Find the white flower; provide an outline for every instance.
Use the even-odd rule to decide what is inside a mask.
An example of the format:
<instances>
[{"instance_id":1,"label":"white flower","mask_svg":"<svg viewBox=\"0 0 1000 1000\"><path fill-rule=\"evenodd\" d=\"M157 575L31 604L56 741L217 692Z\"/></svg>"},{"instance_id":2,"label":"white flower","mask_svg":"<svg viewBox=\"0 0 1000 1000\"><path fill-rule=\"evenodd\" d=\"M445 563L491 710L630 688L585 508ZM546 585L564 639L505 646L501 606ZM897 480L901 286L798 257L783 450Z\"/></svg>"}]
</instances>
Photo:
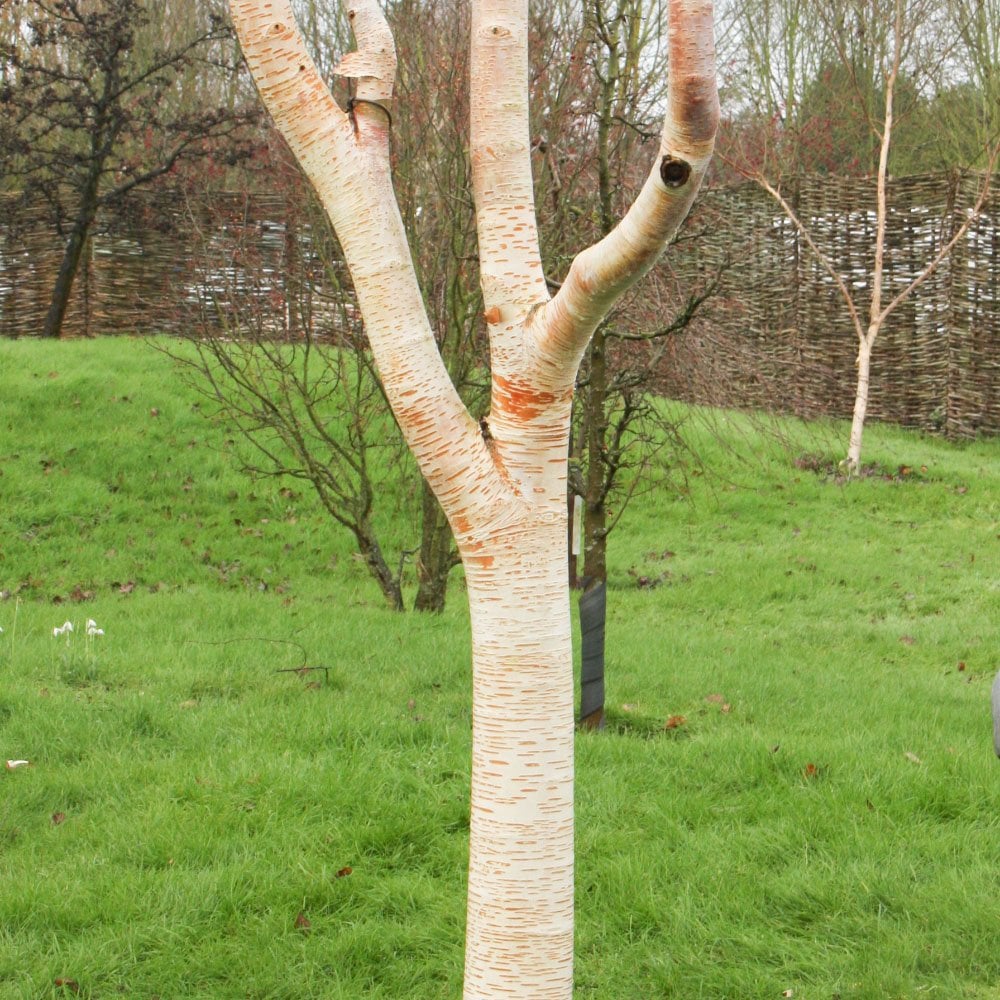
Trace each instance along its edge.
<instances>
[{"instance_id":1,"label":"white flower","mask_svg":"<svg viewBox=\"0 0 1000 1000\"><path fill-rule=\"evenodd\" d=\"M67 633L71 633L74 631L72 623L70 621L66 621L62 626L53 628L53 636L57 637Z\"/></svg>"},{"instance_id":2,"label":"white flower","mask_svg":"<svg viewBox=\"0 0 1000 1000\"><path fill-rule=\"evenodd\" d=\"M91 618L86 620L86 627L88 631L92 629L97 627L97 622Z\"/></svg>"},{"instance_id":3,"label":"white flower","mask_svg":"<svg viewBox=\"0 0 1000 1000\"><path fill-rule=\"evenodd\" d=\"M103 629L97 627L96 623L92 622L88 622L87 631L87 636L102 636L105 634Z\"/></svg>"}]
</instances>

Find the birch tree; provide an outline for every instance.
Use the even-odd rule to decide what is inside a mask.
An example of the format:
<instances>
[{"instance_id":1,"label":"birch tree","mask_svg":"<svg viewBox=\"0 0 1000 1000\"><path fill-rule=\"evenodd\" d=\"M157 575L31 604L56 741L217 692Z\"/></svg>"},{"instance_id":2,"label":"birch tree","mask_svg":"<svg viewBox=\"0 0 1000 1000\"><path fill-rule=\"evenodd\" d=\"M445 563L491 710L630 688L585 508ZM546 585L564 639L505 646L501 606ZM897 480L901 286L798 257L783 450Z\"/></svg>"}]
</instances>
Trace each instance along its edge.
<instances>
[{"instance_id":1,"label":"birch tree","mask_svg":"<svg viewBox=\"0 0 1000 1000\"><path fill-rule=\"evenodd\" d=\"M477 423L465 408L442 362L421 296L392 187L389 148L391 121L407 111L391 105L396 62L392 32L376 0L355 0L348 9L357 47L342 58L335 71L354 80L354 95L343 109L336 103L307 51L288 0L231 0L234 23L262 99L317 192L342 245L386 395L417 463L448 516L465 568L472 624L473 744L465 997L567 998L572 992L573 882L573 698L570 606L565 561L566 457L574 376L589 338L611 304L652 266L693 201L712 153L718 116L709 0L670 0L669 99L659 152L637 199L612 233L577 255L557 293L551 297L542 269L533 202L528 114L527 0L473 0L471 19L470 85L470 148L484 310L490 338L491 396L489 415Z\"/></svg>"},{"instance_id":2,"label":"birch tree","mask_svg":"<svg viewBox=\"0 0 1000 1000\"><path fill-rule=\"evenodd\" d=\"M838 271L830 255L823 250L808 220L799 216L794 199L783 190L779 164L766 154L755 158L735 156L726 158L737 170L763 187L779 204L845 304L858 343L852 421L843 467L850 476L860 472L863 435L868 407L872 358L875 342L897 308L938 269L980 213L989 189L990 175L1000 149L995 140L987 155L987 167L977 203L930 257L920 272L902 288L893 288L886 279L887 252L886 238L889 215L890 155L900 122L899 91L909 68L911 80L925 70L928 79L936 79L941 63L961 52L943 48L926 29L936 9L935 0L869 0L845 5L835 0L816 0L813 11L824 29L841 71L846 75L874 145L875 166L874 243L871 271L862 297L854 280Z\"/></svg>"}]
</instances>

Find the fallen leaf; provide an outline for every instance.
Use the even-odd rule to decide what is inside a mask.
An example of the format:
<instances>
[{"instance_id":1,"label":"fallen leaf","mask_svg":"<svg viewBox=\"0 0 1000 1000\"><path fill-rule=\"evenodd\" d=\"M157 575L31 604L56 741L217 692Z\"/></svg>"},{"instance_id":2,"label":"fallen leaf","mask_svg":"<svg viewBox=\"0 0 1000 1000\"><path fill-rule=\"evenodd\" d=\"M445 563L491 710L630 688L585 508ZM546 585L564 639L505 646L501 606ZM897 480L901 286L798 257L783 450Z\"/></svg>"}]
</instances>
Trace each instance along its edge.
<instances>
[{"instance_id":1,"label":"fallen leaf","mask_svg":"<svg viewBox=\"0 0 1000 1000\"><path fill-rule=\"evenodd\" d=\"M352 874L353 869L349 866L345 866L336 872L335 875L336 878L341 878L346 877Z\"/></svg>"},{"instance_id":2,"label":"fallen leaf","mask_svg":"<svg viewBox=\"0 0 1000 1000\"><path fill-rule=\"evenodd\" d=\"M311 922L301 910L296 917L294 923L295 928L305 933L309 933L311 930Z\"/></svg>"},{"instance_id":3,"label":"fallen leaf","mask_svg":"<svg viewBox=\"0 0 1000 1000\"><path fill-rule=\"evenodd\" d=\"M907 635L899 636L899 642L905 645L910 646L914 645L916 640L911 636Z\"/></svg>"},{"instance_id":4,"label":"fallen leaf","mask_svg":"<svg viewBox=\"0 0 1000 1000\"><path fill-rule=\"evenodd\" d=\"M70 978L63 977L59 977L54 980L54 985L58 988L64 988L69 990L74 993L79 993L80 989L80 986L78 982Z\"/></svg>"},{"instance_id":5,"label":"fallen leaf","mask_svg":"<svg viewBox=\"0 0 1000 1000\"><path fill-rule=\"evenodd\" d=\"M118 592L122 594L130 594L134 590L136 585L134 581L130 581L118 585Z\"/></svg>"},{"instance_id":6,"label":"fallen leaf","mask_svg":"<svg viewBox=\"0 0 1000 1000\"><path fill-rule=\"evenodd\" d=\"M817 766L813 763L808 763L803 770L803 775L807 778L814 778L818 776L819 770Z\"/></svg>"},{"instance_id":7,"label":"fallen leaf","mask_svg":"<svg viewBox=\"0 0 1000 1000\"><path fill-rule=\"evenodd\" d=\"M704 700L709 703L718 704L723 704L725 701L724 695L717 693L713 693L706 696Z\"/></svg>"},{"instance_id":8,"label":"fallen leaf","mask_svg":"<svg viewBox=\"0 0 1000 1000\"><path fill-rule=\"evenodd\" d=\"M916 755L910 751L906 751L904 755L906 759L915 764L919 764L922 763L920 758Z\"/></svg>"},{"instance_id":9,"label":"fallen leaf","mask_svg":"<svg viewBox=\"0 0 1000 1000\"><path fill-rule=\"evenodd\" d=\"M53 825L60 825L65 821L66 817L65 813L61 812L56 812L52 814L51 820Z\"/></svg>"},{"instance_id":10,"label":"fallen leaf","mask_svg":"<svg viewBox=\"0 0 1000 1000\"><path fill-rule=\"evenodd\" d=\"M966 671L966 665L965 661L959 661L957 665L958 672Z\"/></svg>"},{"instance_id":11,"label":"fallen leaf","mask_svg":"<svg viewBox=\"0 0 1000 1000\"><path fill-rule=\"evenodd\" d=\"M664 726L665 730L671 730L676 729L686 724L687 720L683 715L672 715L667 720Z\"/></svg>"}]
</instances>

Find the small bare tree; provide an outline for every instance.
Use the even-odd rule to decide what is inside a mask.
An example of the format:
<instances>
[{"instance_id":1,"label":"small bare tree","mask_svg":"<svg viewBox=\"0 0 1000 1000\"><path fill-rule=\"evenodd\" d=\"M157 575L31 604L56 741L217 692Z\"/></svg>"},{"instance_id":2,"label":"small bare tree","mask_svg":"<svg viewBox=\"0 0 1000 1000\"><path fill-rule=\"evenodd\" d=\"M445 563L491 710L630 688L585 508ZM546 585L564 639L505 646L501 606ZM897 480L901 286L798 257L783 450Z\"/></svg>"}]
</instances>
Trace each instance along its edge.
<instances>
[{"instance_id":1,"label":"small bare tree","mask_svg":"<svg viewBox=\"0 0 1000 1000\"><path fill-rule=\"evenodd\" d=\"M872 269L867 287L867 307L849 277L839 273L830 255L824 252L807 219L800 218L793 200L782 189L781 178L770 172L782 162L767 152L755 159L733 156L727 158L737 170L760 185L780 205L841 296L858 340L857 371L852 422L844 468L849 475L860 471L863 434L868 406L872 353L877 338L896 309L940 267L980 213L988 193L991 173L1000 147L995 140L988 156L987 170L976 203L911 281L901 289L886 288L886 231L891 208L888 197L890 152L897 123L897 91L906 66L941 62L946 54L936 50L932 56L923 30L934 6L930 0L881 0L867 7L853 6L848 9L832 0L815 0L813 11L827 29L829 42L855 92L858 107L868 109L876 80L881 79L881 100L879 113L866 113L867 125L877 145L877 165L875 169L875 232ZM858 59L857 45L865 45L864 59Z\"/></svg>"}]
</instances>

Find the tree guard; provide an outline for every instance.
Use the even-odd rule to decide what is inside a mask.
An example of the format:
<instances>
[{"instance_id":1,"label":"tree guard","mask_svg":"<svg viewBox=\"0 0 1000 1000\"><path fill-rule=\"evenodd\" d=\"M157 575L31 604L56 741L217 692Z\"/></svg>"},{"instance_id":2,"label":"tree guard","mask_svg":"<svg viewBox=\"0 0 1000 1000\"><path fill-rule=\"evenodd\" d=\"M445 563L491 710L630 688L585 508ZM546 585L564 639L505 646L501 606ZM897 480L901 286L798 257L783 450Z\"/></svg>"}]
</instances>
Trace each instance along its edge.
<instances>
[{"instance_id":1,"label":"tree guard","mask_svg":"<svg viewBox=\"0 0 1000 1000\"><path fill-rule=\"evenodd\" d=\"M606 614L606 584L602 581L596 581L582 594L579 601L579 611L581 630L581 689L580 722L586 728L603 728L605 721L604 705L605 695L604 673Z\"/></svg>"}]
</instances>

